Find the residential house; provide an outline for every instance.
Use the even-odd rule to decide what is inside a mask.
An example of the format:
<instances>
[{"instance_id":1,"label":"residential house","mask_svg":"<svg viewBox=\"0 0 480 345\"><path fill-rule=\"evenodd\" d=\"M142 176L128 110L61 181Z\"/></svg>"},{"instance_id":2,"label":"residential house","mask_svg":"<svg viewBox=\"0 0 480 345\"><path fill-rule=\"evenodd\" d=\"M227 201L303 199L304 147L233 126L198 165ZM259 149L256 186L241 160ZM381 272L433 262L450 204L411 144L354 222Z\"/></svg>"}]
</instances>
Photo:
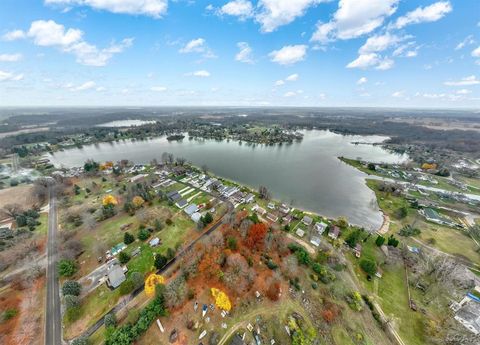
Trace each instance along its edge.
<instances>
[{"instance_id":1,"label":"residential house","mask_svg":"<svg viewBox=\"0 0 480 345\"><path fill-rule=\"evenodd\" d=\"M275 204L271 202L269 203L268 203L267 207L272 210L276 209L275 208Z\"/></svg>"},{"instance_id":2,"label":"residential house","mask_svg":"<svg viewBox=\"0 0 480 345\"><path fill-rule=\"evenodd\" d=\"M311 217L305 215L302 220L302 221L305 225L310 226L312 224L313 220Z\"/></svg>"},{"instance_id":3,"label":"residential house","mask_svg":"<svg viewBox=\"0 0 480 345\"><path fill-rule=\"evenodd\" d=\"M238 334L237 334L233 336L232 340L231 340L229 345L246 345L244 341L240 335Z\"/></svg>"},{"instance_id":4,"label":"residential house","mask_svg":"<svg viewBox=\"0 0 480 345\"><path fill-rule=\"evenodd\" d=\"M268 213L266 217L269 220L273 222L277 222L278 221L278 217L275 215L271 213Z\"/></svg>"},{"instance_id":5,"label":"residential house","mask_svg":"<svg viewBox=\"0 0 480 345\"><path fill-rule=\"evenodd\" d=\"M190 216L194 214L194 213L198 211L198 206L195 204L191 204L187 206L184 210L185 213Z\"/></svg>"},{"instance_id":6,"label":"residential house","mask_svg":"<svg viewBox=\"0 0 480 345\"><path fill-rule=\"evenodd\" d=\"M322 235L324 233L328 226L326 223L320 222L316 222L314 226L314 230L320 235Z\"/></svg>"},{"instance_id":7,"label":"residential house","mask_svg":"<svg viewBox=\"0 0 480 345\"><path fill-rule=\"evenodd\" d=\"M188 202L184 199L181 199L177 201L176 206L181 209L182 209L187 206Z\"/></svg>"},{"instance_id":8,"label":"residential house","mask_svg":"<svg viewBox=\"0 0 480 345\"><path fill-rule=\"evenodd\" d=\"M245 197L245 203L250 203L254 201L255 199L255 198L254 194L250 193Z\"/></svg>"},{"instance_id":9,"label":"residential house","mask_svg":"<svg viewBox=\"0 0 480 345\"><path fill-rule=\"evenodd\" d=\"M159 245L160 243L160 239L157 237L153 238L153 239L149 241L149 245L152 247L155 247Z\"/></svg>"},{"instance_id":10,"label":"residential house","mask_svg":"<svg viewBox=\"0 0 480 345\"><path fill-rule=\"evenodd\" d=\"M310 240L310 243L317 247L319 247L319 246L321 242L321 238L317 236L312 236Z\"/></svg>"},{"instance_id":11,"label":"residential house","mask_svg":"<svg viewBox=\"0 0 480 345\"><path fill-rule=\"evenodd\" d=\"M336 226L332 226L334 227L329 231L328 236L333 239L335 240L338 239L338 238L340 234L340 228Z\"/></svg>"},{"instance_id":12,"label":"residential house","mask_svg":"<svg viewBox=\"0 0 480 345\"><path fill-rule=\"evenodd\" d=\"M285 204L281 204L279 208L279 212L280 212L285 215L289 213L290 212L290 208L286 205Z\"/></svg>"},{"instance_id":13,"label":"residential house","mask_svg":"<svg viewBox=\"0 0 480 345\"><path fill-rule=\"evenodd\" d=\"M173 202L174 202L180 199L181 197L181 196L178 191L172 191L166 194L166 195L168 199L169 200Z\"/></svg>"},{"instance_id":14,"label":"residential house","mask_svg":"<svg viewBox=\"0 0 480 345\"><path fill-rule=\"evenodd\" d=\"M296 231L297 236L302 237L305 235L305 231L302 229L298 228Z\"/></svg>"},{"instance_id":15,"label":"residential house","mask_svg":"<svg viewBox=\"0 0 480 345\"><path fill-rule=\"evenodd\" d=\"M193 220L196 224L197 223L201 220L202 215L200 214L202 213L196 212L191 215L192 222Z\"/></svg>"},{"instance_id":16,"label":"residential house","mask_svg":"<svg viewBox=\"0 0 480 345\"><path fill-rule=\"evenodd\" d=\"M123 283L126 279L126 277L124 271L121 266L117 265L116 265L109 271L107 279L107 285L113 289L115 289Z\"/></svg>"}]
</instances>

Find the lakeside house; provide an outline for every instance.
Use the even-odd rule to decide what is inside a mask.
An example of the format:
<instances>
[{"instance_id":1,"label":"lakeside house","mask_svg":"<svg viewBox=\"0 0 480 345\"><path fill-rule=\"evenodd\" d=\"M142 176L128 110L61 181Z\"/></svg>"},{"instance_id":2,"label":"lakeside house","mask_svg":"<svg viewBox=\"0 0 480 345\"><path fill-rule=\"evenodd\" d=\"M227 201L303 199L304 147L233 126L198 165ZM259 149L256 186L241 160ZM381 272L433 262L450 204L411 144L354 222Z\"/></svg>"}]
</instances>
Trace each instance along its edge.
<instances>
[{"instance_id":1,"label":"lakeside house","mask_svg":"<svg viewBox=\"0 0 480 345\"><path fill-rule=\"evenodd\" d=\"M290 212L290 208L286 205L285 204L281 204L279 208L279 212L283 214L284 215L288 214Z\"/></svg>"},{"instance_id":2,"label":"lakeside house","mask_svg":"<svg viewBox=\"0 0 480 345\"><path fill-rule=\"evenodd\" d=\"M334 227L329 231L328 236L334 240L338 239L338 238L340 234L340 228L336 226L332 226Z\"/></svg>"},{"instance_id":3,"label":"lakeside house","mask_svg":"<svg viewBox=\"0 0 480 345\"><path fill-rule=\"evenodd\" d=\"M449 307L455 312L454 319L461 323L463 326L476 335L480 335L480 287L476 286L474 290L466 295L459 303L455 302Z\"/></svg>"},{"instance_id":4,"label":"lakeside house","mask_svg":"<svg viewBox=\"0 0 480 345\"><path fill-rule=\"evenodd\" d=\"M419 211L425 218L426 220L440 225L444 225L452 227L455 227L459 225L448 218L442 215L435 210L431 208L426 208Z\"/></svg>"},{"instance_id":5,"label":"lakeside house","mask_svg":"<svg viewBox=\"0 0 480 345\"><path fill-rule=\"evenodd\" d=\"M255 199L255 198L254 194L250 193L245 197L245 203L250 203L254 201Z\"/></svg>"},{"instance_id":6,"label":"lakeside house","mask_svg":"<svg viewBox=\"0 0 480 345\"><path fill-rule=\"evenodd\" d=\"M328 226L326 223L320 222L316 222L314 226L314 230L320 235L322 235L324 233Z\"/></svg>"},{"instance_id":7,"label":"lakeside house","mask_svg":"<svg viewBox=\"0 0 480 345\"><path fill-rule=\"evenodd\" d=\"M266 216L267 219L273 222L277 222L278 221L278 217L275 215L271 213L268 213Z\"/></svg>"},{"instance_id":8,"label":"lakeside house","mask_svg":"<svg viewBox=\"0 0 480 345\"><path fill-rule=\"evenodd\" d=\"M312 224L313 220L311 217L305 215L302 220L303 224L307 225L305 226L310 226Z\"/></svg>"},{"instance_id":9,"label":"lakeside house","mask_svg":"<svg viewBox=\"0 0 480 345\"><path fill-rule=\"evenodd\" d=\"M255 204L253 208L252 206L252 211L259 213L261 215L263 215L268 212L257 204L256 205Z\"/></svg>"}]
</instances>

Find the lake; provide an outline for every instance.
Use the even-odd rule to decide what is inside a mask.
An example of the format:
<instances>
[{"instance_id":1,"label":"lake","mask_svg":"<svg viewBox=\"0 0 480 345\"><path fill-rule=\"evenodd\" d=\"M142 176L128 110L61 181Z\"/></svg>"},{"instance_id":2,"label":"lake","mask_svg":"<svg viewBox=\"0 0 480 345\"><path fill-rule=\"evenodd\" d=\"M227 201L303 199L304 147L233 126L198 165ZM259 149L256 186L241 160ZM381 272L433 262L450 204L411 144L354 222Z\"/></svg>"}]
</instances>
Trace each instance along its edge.
<instances>
[{"instance_id":1,"label":"lake","mask_svg":"<svg viewBox=\"0 0 480 345\"><path fill-rule=\"evenodd\" d=\"M168 152L185 158L197 166L207 165L210 171L220 176L230 179L257 189L259 185L264 185L270 190L275 198L301 208L334 218L345 216L351 223L363 226L371 230L379 228L383 220L373 192L365 185L365 174L340 161L337 157L359 158L371 161L392 163L405 161L408 157L390 153L379 146L364 144L355 145L351 142L376 143L384 141L387 137L377 136L345 136L326 131L305 131L303 141L289 145L273 146L241 144L235 141L193 140L174 141L170 142L164 137L141 141L123 141L116 143L104 143L56 152L49 157L54 165L67 167L80 166L89 158L100 161L127 159L139 163L148 163L154 158L160 159L163 152Z\"/></svg>"}]
</instances>

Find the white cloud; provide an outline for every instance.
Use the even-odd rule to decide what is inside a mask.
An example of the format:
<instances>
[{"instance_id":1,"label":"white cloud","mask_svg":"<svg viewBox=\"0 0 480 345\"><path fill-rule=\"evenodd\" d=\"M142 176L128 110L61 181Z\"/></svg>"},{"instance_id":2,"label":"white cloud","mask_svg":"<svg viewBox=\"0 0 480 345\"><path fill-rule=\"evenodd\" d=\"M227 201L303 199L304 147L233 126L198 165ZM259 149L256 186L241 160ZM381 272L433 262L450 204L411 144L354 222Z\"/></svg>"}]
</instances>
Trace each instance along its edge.
<instances>
[{"instance_id":1,"label":"white cloud","mask_svg":"<svg viewBox=\"0 0 480 345\"><path fill-rule=\"evenodd\" d=\"M455 50L459 50L464 48L465 46L474 44L475 42L473 35L468 35L463 41L459 42L455 48Z\"/></svg>"},{"instance_id":2,"label":"white cloud","mask_svg":"<svg viewBox=\"0 0 480 345\"><path fill-rule=\"evenodd\" d=\"M102 86L100 86L95 89L97 92L101 92L106 91L106 88Z\"/></svg>"},{"instance_id":3,"label":"white cloud","mask_svg":"<svg viewBox=\"0 0 480 345\"><path fill-rule=\"evenodd\" d=\"M253 6L251 2L246 0L234 0L227 3L221 7L218 11L218 15L225 15L236 16L240 18L240 20L244 20L248 18L253 16L254 11Z\"/></svg>"},{"instance_id":4,"label":"white cloud","mask_svg":"<svg viewBox=\"0 0 480 345\"><path fill-rule=\"evenodd\" d=\"M286 83L282 80L277 80L274 85L277 86L281 86L285 84Z\"/></svg>"},{"instance_id":5,"label":"white cloud","mask_svg":"<svg viewBox=\"0 0 480 345\"><path fill-rule=\"evenodd\" d=\"M245 63L252 63L254 62L252 56L252 49L247 42L238 42L237 45L240 51L236 54L235 59L237 61Z\"/></svg>"},{"instance_id":6,"label":"white cloud","mask_svg":"<svg viewBox=\"0 0 480 345\"><path fill-rule=\"evenodd\" d=\"M379 55L375 53L370 53L368 54L361 54L353 61L346 65L347 68L357 68L361 69L374 68L380 70L385 70L389 69L393 67L394 61L387 58L383 58Z\"/></svg>"},{"instance_id":7,"label":"white cloud","mask_svg":"<svg viewBox=\"0 0 480 345\"><path fill-rule=\"evenodd\" d=\"M364 54L383 51L389 48L406 39L406 37L401 37L388 33L381 35L376 35L369 37L363 46L359 50L359 54Z\"/></svg>"},{"instance_id":8,"label":"white cloud","mask_svg":"<svg viewBox=\"0 0 480 345\"><path fill-rule=\"evenodd\" d=\"M199 77L203 78L210 77L211 73L205 70L199 70L194 72L188 73L185 75L190 76Z\"/></svg>"},{"instance_id":9,"label":"white cloud","mask_svg":"<svg viewBox=\"0 0 480 345\"><path fill-rule=\"evenodd\" d=\"M294 91L288 91L290 92L286 92L283 96L287 98L293 97L297 95L298 94Z\"/></svg>"},{"instance_id":10,"label":"white cloud","mask_svg":"<svg viewBox=\"0 0 480 345\"><path fill-rule=\"evenodd\" d=\"M158 92L162 92L167 91L167 87L161 86L154 86L150 88L151 91Z\"/></svg>"},{"instance_id":11,"label":"white cloud","mask_svg":"<svg viewBox=\"0 0 480 345\"><path fill-rule=\"evenodd\" d=\"M17 53L15 54L0 54L0 62L16 62L22 59L22 54Z\"/></svg>"},{"instance_id":12,"label":"white cloud","mask_svg":"<svg viewBox=\"0 0 480 345\"><path fill-rule=\"evenodd\" d=\"M318 4L325 0L259 0L257 7L259 10L256 16L256 20L261 24L261 30L264 32L273 32L279 27L293 22L296 18L304 15L308 8Z\"/></svg>"},{"instance_id":13,"label":"white cloud","mask_svg":"<svg viewBox=\"0 0 480 345\"><path fill-rule=\"evenodd\" d=\"M416 50L411 50L409 51L408 51L405 53L405 57L416 57L418 55L418 51Z\"/></svg>"},{"instance_id":14,"label":"white cloud","mask_svg":"<svg viewBox=\"0 0 480 345\"><path fill-rule=\"evenodd\" d=\"M299 75L295 73L295 74L290 75L284 80L289 81L297 81L299 77Z\"/></svg>"},{"instance_id":15,"label":"white cloud","mask_svg":"<svg viewBox=\"0 0 480 345\"><path fill-rule=\"evenodd\" d=\"M269 55L271 61L282 65L286 65L293 64L300 61L304 60L307 50L307 45L288 45L290 46L285 46L278 50L272 51Z\"/></svg>"},{"instance_id":16,"label":"white cloud","mask_svg":"<svg viewBox=\"0 0 480 345\"><path fill-rule=\"evenodd\" d=\"M2 40L7 41L12 41L25 38L26 36L25 32L21 30L15 30L8 32L2 36Z\"/></svg>"},{"instance_id":17,"label":"white cloud","mask_svg":"<svg viewBox=\"0 0 480 345\"><path fill-rule=\"evenodd\" d=\"M397 19L394 25L395 28L400 29L408 25L412 24L416 24L426 22L433 22L438 20L442 18L447 14L452 11L452 7L449 1L440 1L425 7L419 7L403 16Z\"/></svg>"},{"instance_id":18,"label":"white cloud","mask_svg":"<svg viewBox=\"0 0 480 345\"><path fill-rule=\"evenodd\" d=\"M106 48L100 49L84 40L82 31L78 29L66 29L63 25L59 24L52 20L37 20L32 23L26 35L33 40L35 45L50 47L55 47L64 52L74 54L77 62L84 65L93 66L105 66L114 55L122 52L133 44L133 38L128 38L124 39L119 43L113 43Z\"/></svg>"},{"instance_id":19,"label":"white cloud","mask_svg":"<svg viewBox=\"0 0 480 345\"><path fill-rule=\"evenodd\" d=\"M404 91L397 91L393 93L392 92L392 97L399 98L403 98L404 96Z\"/></svg>"},{"instance_id":20,"label":"white cloud","mask_svg":"<svg viewBox=\"0 0 480 345\"><path fill-rule=\"evenodd\" d=\"M457 91L456 92L456 93L462 95L466 95L471 93L471 91L467 89L461 89Z\"/></svg>"},{"instance_id":21,"label":"white cloud","mask_svg":"<svg viewBox=\"0 0 480 345\"><path fill-rule=\"evenodd\" d=\"M357 81L357 85L362 85L368 82L368 79L366 77L362 77Z\"/></svg>"},{"instance_id":22,"label":"white cloud","mask_svg":"<svg viewBox=\"0 0 480 345\"><path fill-rule=\"evenodd\" d=\"M480 46L478 47L471 52L471 55L474 57L480 57Z\"/></svg>"},{"instance_id":23,"label":"white cloud","mask_svg":"<svg viewBox=\"0 0 480 345\"><path fill-rule=\"evenodd\" d=\"M212 58L216 57L215 55L208 46L205 39L203 38L198 38L190 41L183 47L178 51L183 54L190 53L199 53L203 54L203 57L208 58Z\"/></svg>"},{"instance_id":24,"label":"white cloud","mask_svg":"<svg viewBox=\"0 0 480 345\"><path fill-rule=\"evenodd\" d=\"M338 39L344 40L358 37L371 32L382 25L385 19L395 13L399 0L339 0L338 9L333 16L332 20L327 23L318 23L316 32L312 35L311 40L316 42L325 43Z\"/></svg>"},{"instance_id":25,"label":"white cloud","mask_svg":"<svg viewBox=\"0 0 480 345\"><path fill-rule=\"evenodd\" d=\"M473 75L465 77L458 81L448 81L444 82L444 85L451 86L467 86L480 84L480 80L477 79L475 75Z\"/></svg>"},{"instance_id":26,"label":"white cloud","mask_svg":"<svg viewBox=\"0 0 480 345\"><path fill-rule=\"evenodd\" d=\"M45 0L45 4L64 6L62 7L68 8L71 6L88 6L95 9L108 11L114 13L150 16L154 18L159 18L166 13L168 6L168 0Z\"/></svg>"},{"instance_id":27,"label":"white cloud","mask_svg":"<svg viewBox=\"0 0 480 345\"><path fill-rule=\"evenodd\" d=\"M22 74L15 74L11 72L8 72L0 70L0 82L5 81L19 81L23 79L24 75Z\"/></svg>"},{"instance_id":28,"label":"white cloud","mask_svg":"<svg viewBox=\"0 0 480 345\"><path fill-rule=\"evenodd\" d=\"M76 91L83 91L93 89L96 85L97 84L93 81L88 81L80 85L73 89Z\"/></svg>"}]
</instances>

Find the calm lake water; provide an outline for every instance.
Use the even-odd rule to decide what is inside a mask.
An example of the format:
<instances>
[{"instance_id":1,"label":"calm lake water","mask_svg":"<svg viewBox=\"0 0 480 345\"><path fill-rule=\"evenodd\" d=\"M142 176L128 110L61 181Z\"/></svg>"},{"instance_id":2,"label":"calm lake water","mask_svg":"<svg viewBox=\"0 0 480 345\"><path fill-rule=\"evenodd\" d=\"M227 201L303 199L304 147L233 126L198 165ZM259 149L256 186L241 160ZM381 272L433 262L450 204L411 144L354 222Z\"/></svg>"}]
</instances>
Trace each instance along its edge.
<instances>
[{"instance_id":1,"label":"calm lake water","mask_svg":"<svg viewBox=\"0 0 480 345\"><path fill-rule=\"evenodd\" d=\"M128 159L137 163L148 163L154 158L160 159L163 152L169 152L185 158L197 166L206 164L211 171L218 175L255 188L261 185L267 186L275 198L294 205L293 206L316 212L329 217L345 216L349 222L375 230L382 224L382 216L378 208L374 194L365 184L364 179L366 175L340 161L337 157L360 158L373 161L391 163L404 161L408 157L392 154L379 146L367 145L355 145L351 142L373 143L381 142L387 138L379 136L343 136L327 131L307 131L302 142L289 145L276 146L252 145L231 141L218 142L211 140L185 140L178 142L168 142L165 137L145 141L108 143L86 146L80 149L72 149L55 153L49 157L56 166L70 167L83 165L84 161L91 158L97 161Z\"/></svg>"}]
</instances>

